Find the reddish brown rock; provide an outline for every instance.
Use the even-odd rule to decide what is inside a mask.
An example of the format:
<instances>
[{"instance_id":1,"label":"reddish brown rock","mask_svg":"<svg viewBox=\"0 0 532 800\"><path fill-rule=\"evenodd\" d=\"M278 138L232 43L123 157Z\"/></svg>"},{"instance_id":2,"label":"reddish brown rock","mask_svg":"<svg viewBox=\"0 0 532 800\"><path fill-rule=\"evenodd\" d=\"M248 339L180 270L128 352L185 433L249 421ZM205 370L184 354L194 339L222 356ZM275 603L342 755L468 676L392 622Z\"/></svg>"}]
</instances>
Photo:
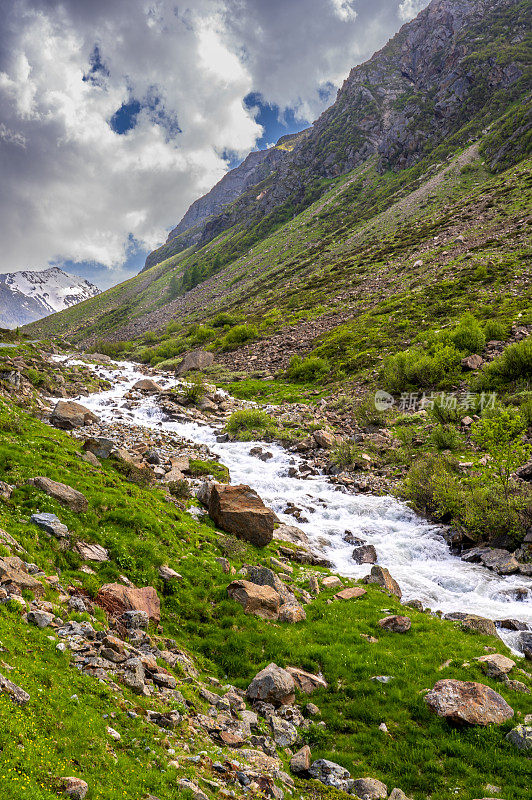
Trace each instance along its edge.
<instances>
[{"instance_id":1,"label":"reddish brown rock","mask_svg":"<svg viewBox=\"0 0 532 800\"><path fill-rule=\"evenodd\" d=\"M294 754L290 760L290 768L291 772L297 775L305 775L309 770L311 762L311 751L309 746L307 744Z\"/></svg>"},{"instance_id":2,"label":"reddish brown rock","mask_svg":"<svg viewBox=\"0 0 532 800\"><path fill-rule=\"evenodd\" d=\"M367 594L366 590L361 587L349 587L334 595L334 599L345 600L355 599Z\"/></svg>"},{"instance_id":3,"label":"reddish brown rock","mask_svg":"<svg viewBox=\"0 0 532 800\"><path fill-rule=\"evenodd\" d=\"M281 600L279 593L268 585L261 586L245 580L235 580L226 588L230 597L242 605L245 613L252 614L267 619L277 620L279 615L279 611Z\"/></svg>"},{"instance_id":4,"label":"reddish brown rock","mask_svg":"<svg viewBox=\"0 0 532 800\"><path fill-rule=\"evenodd\" d=\"M214 483L211 489L209 499L209 514L218 526L224 530L257 546L264 546L271 542L273 535L274 525L278 520L273 511L265 506L258 494L245 484L233 485Z\"/></svg>"},{"instance_id":5,"label":"reddish brown rock","mask_svg":"<svg viewBox=\"0 0 532 800\"><path fill-rule=\"evenodd\" d=\"M114 616L120 616L127 611L142 611L146 613L149 619L156 622L160 622L160 602L156 590L151 586L140 588L129 587L116 583L102 585L95 602Z\"/></svg>"},{"instance_id":6,"label":"reddish brown rock","mask_svg":"<svg viewBox=\"0 0 532 800\"><path fill-rule=\"evenodd\" d=\"M491 724L501 724L513 717L514 712L502 696L489 687L475 682L467 682L451 679L445 679L437 682L432 689L425 697L425 701L431 711L453 723L460 725L470 725L485 726Z\"/></svg>"},{"instance_id":7,"label":"reddish brown rock","mask_svg":"<svg viewBox=\"0 0 532 800\"><path fill-rule=\"evenodd\" d=\"M28 481L33 485L72 510L76 512L86 512L88 508L88 502L85 496L77 490L65 484L43 476L38 476Z\"/></svg>"},{"instance_id":8,"label":"reddish brown rock","mask_svg":"<svg viewBox=\"0 0 532 800\"><path fill-rule=\"evenodd\" d=\"M411 621L409 617L396 615L391 615L379 620L378 624L382 628L397 633L404 633L411 629Z\"/></svg>"}]
</instances>

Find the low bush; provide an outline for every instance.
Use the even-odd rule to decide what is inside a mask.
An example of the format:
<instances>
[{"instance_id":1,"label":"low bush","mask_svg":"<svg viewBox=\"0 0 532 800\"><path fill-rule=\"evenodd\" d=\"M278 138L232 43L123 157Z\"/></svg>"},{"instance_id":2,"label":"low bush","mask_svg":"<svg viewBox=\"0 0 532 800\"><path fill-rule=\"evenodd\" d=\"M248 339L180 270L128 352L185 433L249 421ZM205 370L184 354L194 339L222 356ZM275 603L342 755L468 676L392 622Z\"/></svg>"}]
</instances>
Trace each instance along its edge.
<instances>
[{"instance_id":1,"label":"low bush","mask_svg":"<svg viewBox=\"0 0 532 800\"><path fill-rule=\"evenodd\" d=\"M193 405L199 402L206 394L206 389L203 377L201 374L197 374L188 380L184 385L184 398L186 402Z\"/></svg>"},{"instance_id":2,"label":"low bush","mask_svg":"<svg viewBox=\"0 0 532 800\"><path fill-rule=\"evenodd\" d=\"M451 345L437 343L428 351L418 346L396 354L386 359L383 366L382 377L385 390L392 392L399 392L427 388L444 388L452 384L457 377L460 363L460 353Z\"/></svg>"},{"instance_id":3,"label":"low bush","mask_svg":"<svg viewBox=\"0 0 532 800\"><path fill-rule=\"evenodd\" d=\"M221 340L221 346L222 350L228 350L235 349L239 346L257 337L257 331L255 327L245 324L238 325L229 330Z\"/></svg>"},{"instance_id":4,"label":"low bush","mask_svg":"<svg viewBox=\"0 0 532 800\"><path fill-rule=\"evenodd\" d=\"M463 443L462 439L456 428L449 424L445 425L439 424L432 430L430 438L432 443L436 448L438 450L448 450L453 451L458 450Z\"/></svg>"},{"instance_id":5,"label":"low bush","mask_svg":"<svg viewBox=\"0 0 532 800\"><path fill-rule=\"evenodd\" d=\"M310 356L304 359L297 355L293 355L290 361L287 371L287 377L292 381L300 383L309 383L317 381L323 378L330 370L330 365L327 359L316 356Z\"/></svg>"},{"instance_id":6,"label":"low bush","mask_svg":"<svg viewBox=\"0 0 532 800\"><path fill-rule=\"evenodd\" d=\"M475 383L477 389L491 389L502 388L508 385L523 385L526 389L532 380L532 336L507 347L502 354L483 369Z\"/></svg>"},{"instance_id":7,"label":"low bush","mask_svg":"<svg viewBox=\"0 0 532 800\"><path fill-rule=\"evenodd\" d=\"M450 340L457 350L463 351L469 353L478 353L483 349L486 340L484 332L478 321L472 314L468 312L461 319L458 325L450 335Z\"/></svg>"},{"instance_id":8,"label":"low bush","mask_svg":"<svg viewBox=\"0 0 532 800\"><path fill-rule=\"evenodd\" d=\"M489 319L484 326L484 333L486 341L491 341L493 340L502 341L506 340L508 333L508 326L499 320L495 319Z\"/></svg>"},{"instance_id":9,"label":"low bush","mask_svg":"<svg viewBox=\"0 0 532 800\"><path fill-rule=\"evenodd\" d=\"M228 432L244 439L253 437L250 435L261 436L271 433L275 430L275 422L266 412L256 409L245 409L234 412L229 418L227 422L226 428Z\"/></svg>"}]
</instances>

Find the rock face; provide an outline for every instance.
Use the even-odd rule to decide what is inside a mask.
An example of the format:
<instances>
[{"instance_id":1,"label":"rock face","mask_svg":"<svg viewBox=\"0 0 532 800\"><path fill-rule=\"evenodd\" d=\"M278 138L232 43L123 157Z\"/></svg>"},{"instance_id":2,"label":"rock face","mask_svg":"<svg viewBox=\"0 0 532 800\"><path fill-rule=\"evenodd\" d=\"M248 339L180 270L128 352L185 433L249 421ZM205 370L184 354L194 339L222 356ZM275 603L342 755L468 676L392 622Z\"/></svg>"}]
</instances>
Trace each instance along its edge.
<instances>
[{"instance_id":1,"label":"rock face","mask_svg":"<svg viewBox=\"0 0 532 800\"><path fill-rule=\"evenodd\" d=\"M131 588L117 583L113 583L102 586L96 598L96 602L114 616L120 616L126 612L131 611L142 611L146 613L149 619L159 623L160 619L160 602L156 590L150 586L142 588Z\"/></svg>"},{"instance_id":2,"label":"rock face","mask_svg":"<svg viewBox=\"0 0 532 800\"><path fill-rule=\"evenodd\" d=\"M366 576L363 580L364 583L369 584L375 584L379 585L389 593L392 594L401 599L402 595L401 589L397 583L392 577L387 569L376 565L372 567L370 575Z\"/></svg>"},{"instance_id":3,"label":"rock face","mask_svg":"<svg viewBox=\"0 0 532 800\"><path fill-rule=\"evenodd\" d=\"M99 422L99 418L91 411L82 405L73 401L59 401L53 409L50 421L56 427L66 430L70 430L90 424Z\"/></svg>"},{"instance_id":4,"label":"rock face","mask_svg":"<svg viewBox=\"0 0 532 800\"><path fill-rule=\"evenodd\" d=\"M247 688L247 696L251 702L255 702L260 701L270 703L275 706L289 705L293 703L295 699L295 684L292 675L286 670L277 666L276 664L271 663L258 673Z\"/></svg>"},{"instance_id":5,"label":"rock face","mask_svg":"<svg viewBox=\"0 0 532 800\"><path fill-rule=\"evenodd\" d=\"M256 492L246 485L231 485L214 483L211 488L208 507L210 516L221 529L260 547L264 546L272 541L274 525L278 520L272 510L266 507Z\"/></svg>"},{"instance_id":6,"label":"rock face","mask_svg":"<svg viewBox=\"0 0 532 800\"><path fill-rule=\"evenodd\" d=\"M176 371L177 375L183 375L192 370L200 371L212 365L214 361L214 354L211 352L200 350L195 350L186 354L182 361L178 366Z\"/></svg>"},{"instance_id":7,"label":"rock face","mask_svg":"<svg viewBox=\"0 0 532 800\"><path fill-rule=\"evenodd\" d=\"M268 585L261 586L246 580L235 580L228 586L227 590L230 597L241 604L246 613L255 615L263 618L276 620L279 616L279 610L281 602L281 598L278 592Z\"/></svg>"},{"instance_id":8,"label":"rock face","mask_svg":"<svg viewBox=\"0 0 532 800\"><path fill-rule=\"evenodd\" d=\"M425 697L425 701L431 711L457 725L468 725L485 726L491 724L500 724L513 717L514 711L499 694L489 687L475 682L467 682L451 679L437 681L432 690Z\"/></svg>"},{"instance_id":9,"label":"rock face","mask_svg":"<svg viewBox=\"0 0 532 800\"><path fill-rule=\"evenodd\" d=\"M88 509L88 502L85 496L80 492L67 485L42 476L37 476L30 481L33 485L40 489L72 510L76 512L86 512Z\"/></svg>"}]
</instances>

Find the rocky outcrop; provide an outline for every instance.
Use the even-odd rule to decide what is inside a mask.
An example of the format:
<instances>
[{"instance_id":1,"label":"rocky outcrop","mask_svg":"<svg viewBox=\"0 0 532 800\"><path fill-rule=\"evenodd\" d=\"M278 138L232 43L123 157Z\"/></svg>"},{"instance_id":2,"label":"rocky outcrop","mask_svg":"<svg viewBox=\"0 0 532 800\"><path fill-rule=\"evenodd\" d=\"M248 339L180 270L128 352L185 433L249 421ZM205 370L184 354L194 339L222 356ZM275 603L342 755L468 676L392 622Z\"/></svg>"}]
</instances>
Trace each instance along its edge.
<instances>
[{"instance_id":1,"label":"rocky outcrop","mask_svg":"<svg viewBox=\"0 0 532 800\"><path fill-rule=\"evenodd\" d=\"M502 724L513 717L514 712L502 696L489 687L475 682L467 682L450 679L437 681L432 690L425 697L425 702L431 711L453 723L459 725L485 726L491 724Z\"/></svg>"},{"instance_id":2,"label":"rocky outcrop","mask_svg":"<svg viewBox=\"0 0 532 800\"><path fill-rule=\"evenodd\" d=\"M27 572L27 568L24 562L19 558L15 556L0 557L0 585L14 588L20 592L27 590L31 592L36 596L40 596L44 595L45 591L43 584Z\"/></svg>"},{"instance_id":3,"label":"rocky outcrop","mask_svg":"<svg viewBox=\"0 0 532 800\"><path fill-rule=\"evenodd\" d=\"M259 547L265 546L273 539L274 524L278 521L272 510L266 507L256 492L246 485L231 485L214 483L210 491L208 508L210 516L220 528Z\"/></svg>"}]
</instances>

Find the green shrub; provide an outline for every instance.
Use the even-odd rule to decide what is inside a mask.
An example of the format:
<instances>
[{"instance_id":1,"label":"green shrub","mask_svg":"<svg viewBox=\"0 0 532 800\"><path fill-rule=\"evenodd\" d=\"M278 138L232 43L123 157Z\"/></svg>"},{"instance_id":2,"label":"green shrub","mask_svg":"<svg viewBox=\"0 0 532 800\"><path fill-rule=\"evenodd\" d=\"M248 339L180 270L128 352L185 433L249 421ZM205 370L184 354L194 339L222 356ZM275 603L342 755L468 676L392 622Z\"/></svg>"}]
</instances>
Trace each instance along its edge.
<instances>
[{"instance_id":1,"label":"green shrub","mask_svg":"<svg viewBox=\"0 0 532 800\"><path fill-rule=\"evenodd\" d=\"M484 333L486 341L491 341L493 340L502 341L506 340L508 333L508 327L498 319L489 319L484 326Z\"/></svg>"},{"instance_id":2,"label":"green shrub","mask_svg":"<svg viewBox=\"0 0 532 800\"><path fill-rule=\"evenodd\" d=\"M439 450L447 450L454 451L460 448L463 442L456 428L451 425L444 425L438 424L433 430L430 437L433 445Z\"/></svg>"},{"instance_id":3,"label":"green shrub","mask_svg":"<svg viewBox=\"0 0 532 800\"><path fill-rule=\"evenodd\" d=\"M192 404L198 403L206 394L206 389L203 377L202 375L198 373L188 380L184 385L184 398L187 403Z\"/></svg>"},{"instance_id":4,"label":"green shrub","mask_svg":"<svg viewBox=\"0 0 532 800\"><path fill-rule=\"evenodd\" d=\"M221 346L223 350L228 350L235 349L242 344L243 344L257 337L257 331L255 327L245 324L234 326L230 331L228 331L221 341Z\"/></svg>"},{"instance_id":5,"label":"green shrub","mask_svg":"<svg viewBox=\"0 0 532 800\"><path fill-rule=\"evenodd\" d=\"M470 353L477 353L481 351L485 345L485 334L478 321L470 312L464 314L455 330L450 335L450 340L458 350Z\"/></svg>"},{"instance_id":6,"label":"green shrub","mask_svg":"<svg viewBox=\"0 0 532 800\"><path fill-rule=\"evenodd\" d=\"M226 427L227 431L242 438L250 438L250 433L258 436L271 433L275 430L275 424L273 418L269 416L266 412L256 409L245 409L236 411L229 417Z\"/></svg>"},{"instance_id":7,"label":"green shrub","mask_svg":"<svg viewBox=\"0 0 532 800\"><path fill-rule=\"evenodd\" d=\"M188 483L185 479L181 479L176 481L173 481L167 484L167 487L171 495L177 499L181 500L185 500L189 499L191 495L191 491Z\"/></svg>"},{"instance_id":8,"label":"green shrub","mask_svg":"<svg viewBox=\"0 0 532 800\"><path fill-rule=\"evenodd\" d=\"M223 327L227 325L234 326L237 322L237 318L234 316L226 312L219 312L211 321L211 326L215 328Z\"/></svg>"},{"instance_id":9,"label":"green shrub","mask_svg":"<svg viewBox=\"0 0 532 800\"><path fill-rule=\"evenodd\" d=\"M354 441L343 441L336 445L331 452L331 461L336 465L342 468L353 466L361 468L364 464L364 461L361 457L361 453L360 449Z\"/></svg>"},{"instance_id":10,"label":"green shrub","mask_svg":"<svg viewBox=\"0 0 532 800\"><path fill-rule=\"evenodd\" d=\"M297 355L293 355L290 361L287 371L287 377L292 381L302 383L308 383L320 380L330 371L330 365L327 359L321 358L317 356L310 356L304 359Z\"/></svg>"},{"instance_id":11,"label":"green shrub","mask_svg":"<svg viewBox=\"0 0 532 800\"><path fill-rule=\"evenodd\" d=\"M522 341L511 345L505 349L502 354L483 369L476 382L476 389L492 389L502 387L507 384L518 383L529 385L532 378L532 336Z\"/></svg>"},{"instance_id":12,"label":"green shrub","mask_svg":"<svg viewBox=\"0 0 532 800\"><path fill-rule=\"evenodd\" d=\"M457 377L460 360L460 354L453 346L440 343L436 343L430 352L417 347L398 353L385 360L382 374L385 390L392 392L399 392L423 388L438 387L442 388L453 382Z\"/></svg>"}]
</instances>

